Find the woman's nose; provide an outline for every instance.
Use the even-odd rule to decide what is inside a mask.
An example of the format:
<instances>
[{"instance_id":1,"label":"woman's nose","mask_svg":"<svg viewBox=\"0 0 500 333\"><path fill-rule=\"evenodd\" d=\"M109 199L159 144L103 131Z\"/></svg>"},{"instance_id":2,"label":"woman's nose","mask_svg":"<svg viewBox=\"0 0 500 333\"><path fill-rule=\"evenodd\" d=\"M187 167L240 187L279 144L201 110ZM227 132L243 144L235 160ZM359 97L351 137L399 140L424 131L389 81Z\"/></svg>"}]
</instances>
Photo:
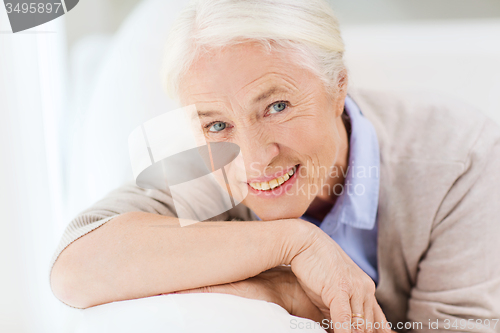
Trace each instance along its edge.
<instances>
[{"instance_id":1,"label":"woman's nose","mask_svg":"<svg viewBox=\"0 0 500 333\"><path fill-rule=\"evenodd\" d=\"M275 141L268 137L261 135L257 136L245 133L237 143L240 147L244 161L246 165L247 171L251 172L258 170L262 171L278 156L280 151L279 146Z\"/></svg>"}]
</instances>

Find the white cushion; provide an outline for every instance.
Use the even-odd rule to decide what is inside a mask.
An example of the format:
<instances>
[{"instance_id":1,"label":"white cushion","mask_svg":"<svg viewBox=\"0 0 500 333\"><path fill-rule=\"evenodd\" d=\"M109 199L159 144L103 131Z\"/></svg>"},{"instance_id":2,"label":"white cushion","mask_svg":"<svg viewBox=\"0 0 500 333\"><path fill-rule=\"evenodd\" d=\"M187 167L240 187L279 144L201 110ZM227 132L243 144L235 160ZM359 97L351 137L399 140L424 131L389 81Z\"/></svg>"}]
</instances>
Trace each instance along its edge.
<instances>
[{"instance_id":1,"label":"white cushion","mask_svg":"<svg viewBox=\"0 0 500 333\"><path fill-rule=\"evenodd\" d=\"M310 320L289 315L287 311L276 304L258 300L253 300L225 294L176 294L157 296L133 300L109 303L87 309L82 311L83 316L79 327L75 333L107 333L111 332L128 333L142 332L155 333L173 332L180 333L202 332L207 333L253 333L258 332L281 333L290 332L325 333L320 325Z\"/></svg>"}]
</instances>

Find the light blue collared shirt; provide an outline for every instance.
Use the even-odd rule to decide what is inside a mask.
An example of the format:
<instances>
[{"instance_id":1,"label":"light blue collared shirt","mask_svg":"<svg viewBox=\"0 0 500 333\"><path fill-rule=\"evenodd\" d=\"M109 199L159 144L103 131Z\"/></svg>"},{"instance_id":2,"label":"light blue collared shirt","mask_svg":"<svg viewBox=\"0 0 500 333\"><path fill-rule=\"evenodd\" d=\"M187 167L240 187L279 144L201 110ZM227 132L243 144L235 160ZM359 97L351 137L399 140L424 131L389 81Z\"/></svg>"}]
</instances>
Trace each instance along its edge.
<instances>
[{"instance_id":1,"label":"light blue collared shirt","mask_svg":"<svg viewBox=\"0 0 500 333\"><path fill-rule=\"evenodd\" d=\"M373 125L362 115L361 111L349 96L345 99L345 111L350 116L351 125L349 163L346 176L343 187L334 187L334 192L339 195L332 209L321 222L305 215L301 218L317 225L335 241L365 273L371 277L377 285L378 281L377 258L377 216L379 185L379 177L380 165L378 140Z\"/></svg>"}]
</instances>

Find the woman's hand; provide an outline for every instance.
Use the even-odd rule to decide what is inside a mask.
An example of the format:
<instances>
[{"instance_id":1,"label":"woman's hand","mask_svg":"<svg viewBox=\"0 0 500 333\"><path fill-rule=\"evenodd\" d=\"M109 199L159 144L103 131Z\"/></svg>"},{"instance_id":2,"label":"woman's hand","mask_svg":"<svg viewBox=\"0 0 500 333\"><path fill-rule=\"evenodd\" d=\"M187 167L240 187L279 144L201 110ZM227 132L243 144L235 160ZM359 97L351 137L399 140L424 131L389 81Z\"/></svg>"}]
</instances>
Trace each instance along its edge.
<instances>
[{"instance_id":1,"label":"woman's hand","mask_svg":"<svg viewBox=\"0 0 500 333\"><path fill-rule=\"evenodd\" d=\"M375 285L371 278L359 268L341 248L338 244L322 231L311 224L310 234L306 237L308 244L291 261L291 267L303 289L310 299L321 311L325 317L331 319L336 333L349 333L356 328L356 318L353 318L353 314L360 314L364 317L357 323L363 324L358 327L364 331L391 332L387 325L387 321L375 297ZM376 321L377 325L373 325Z\"/></svg>"},{"instance_id":2,"label":"woman's hand","mask_svg":"<svg viewBox=\"0 0 500 333\"><path fill-rule=\"evenodd\" d=\"M262 300L280 305L291 314L300 317L309 319L321 323L324 317L320 310L315 306L307 296L289 267L279 266L246 280L224 284L192 289L176 292L174 293L219 293L228 294L253 299Z\"/></svg>"},{"instance_id":3,"label":"woman's hand","mask_svg":"<svg viewBox=\"0 0 500 333\"><path fill-rule=\"evenodd\" d=\"M184 292L215 292L231 294L249 298L266 300L280 305L292 314L320 322L322 318L331 319L330 326L337 333L349 333L356 329L367 332L392 332L387 326L387 321L375 297L375 285L371 278L358 267L340 247L337 243L317 227L307 222L301 221L299 229L301 242L296 239L290 241L292 245L283 252L291 252L284 264L291 264L291 269L295 276L292 285L286 280L290 275L275 275L277 268L266 271L252 278L232 283L192 289ZM302 288L293 290L290 286L295 284L297 280ZM353 314L360 314L364 317L360 320L353 318ZM291 301L285 299L282 295L294 295ZM320 309L321 315L317 314L316 309ZM293 220L294 225L299 221ZM298 303L302 306L295 307Z\"/></svg>"}]
</instances>

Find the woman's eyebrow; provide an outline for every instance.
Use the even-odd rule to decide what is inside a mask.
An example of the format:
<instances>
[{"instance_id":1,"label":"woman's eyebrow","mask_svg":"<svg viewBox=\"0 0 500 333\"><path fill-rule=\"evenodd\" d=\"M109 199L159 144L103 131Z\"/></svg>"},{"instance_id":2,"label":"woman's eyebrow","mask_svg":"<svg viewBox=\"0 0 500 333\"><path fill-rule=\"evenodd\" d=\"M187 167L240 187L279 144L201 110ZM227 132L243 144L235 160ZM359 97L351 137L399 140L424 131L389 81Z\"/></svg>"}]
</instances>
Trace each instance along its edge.
<instances>
[{"instance_id":1,"label":"woman's eyebrow","mask_svg":"<svg viewBox=\"0 0 500 333\"><path fill-rule=\"evenodd\" d=\"M220 112L216 111L198 111L198 115L200 118L205 117L209 117L215 115L220 115Z\"/></svg>"},{"instance_id":2,"label":"woman's eyebrow","mask_svg":"<svg viewBox=\"0 0 500 333\"><path fill-rule=\"evenodd\" d=\"M252 103L255 104L273 95L273 94L280 93L288 92L289 90L284 88L280 86L274 86L267 90L262 93L255 98L253 99Z\"/></svg>"}]
</instances>

